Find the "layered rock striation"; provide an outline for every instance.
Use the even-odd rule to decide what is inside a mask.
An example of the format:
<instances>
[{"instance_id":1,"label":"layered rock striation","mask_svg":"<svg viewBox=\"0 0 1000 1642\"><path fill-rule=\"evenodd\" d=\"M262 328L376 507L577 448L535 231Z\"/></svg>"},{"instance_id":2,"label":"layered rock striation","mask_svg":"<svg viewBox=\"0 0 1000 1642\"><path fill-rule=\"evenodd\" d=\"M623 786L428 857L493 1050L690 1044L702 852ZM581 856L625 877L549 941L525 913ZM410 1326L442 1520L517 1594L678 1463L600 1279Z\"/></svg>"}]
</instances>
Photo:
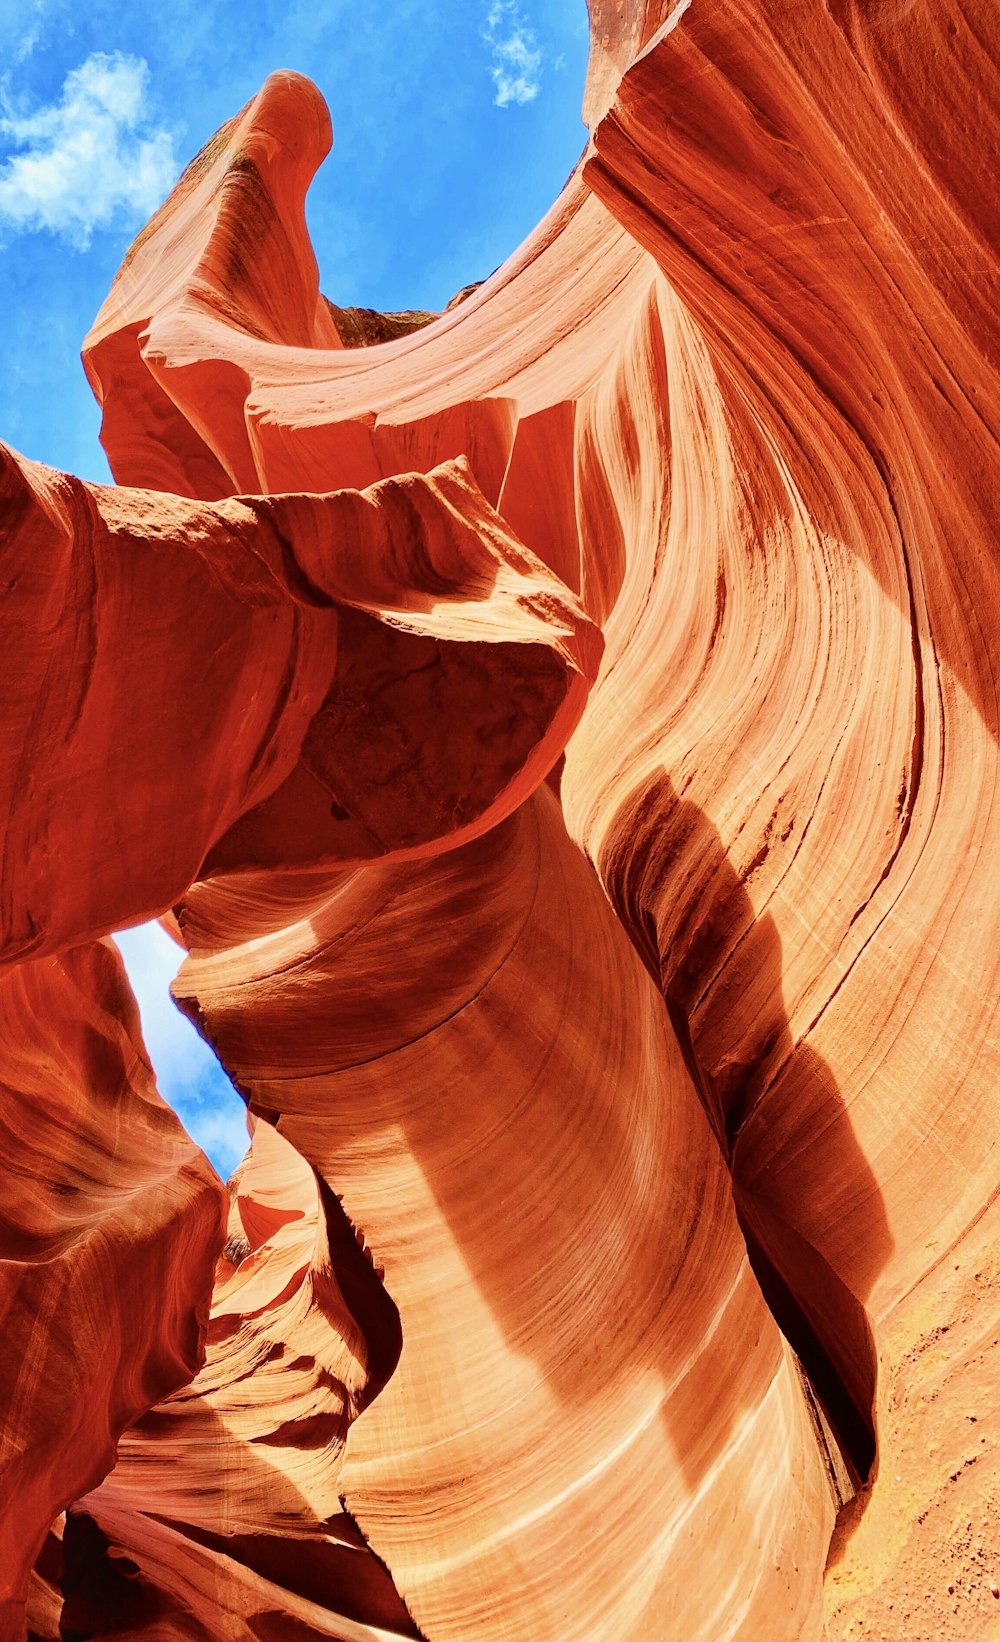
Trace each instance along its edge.
<instances>
[{"instance_id":1,"label":"layered rock striation","mask_svg":"<svg viewBox=\"0 0 1000 1642\"><path fill-rule=\"evenodd\" d=\"M524 1639L986 1637L996 1622L997 1453L987 1421L998 1315L996 1095L998 1071L996 229L976 153L992 152L996 81L989 8L907 4L602 6L593 0L588 151L549 216L500 271L428 324L352 331L320 294L302 203L330 139L325 107L308 81L278 74L196 160L129 253L84 348L117 488L104 492L6 457L14 679L2 765L10 819L0 880L15 1053L0 1119L13 1135L43 1111L2 1236L21 1351L8 1360L11 1453L36 1455L11 1530L18 1548L2 1624L71 1637ZM231 1186L225 1248L218 1187L155 1096L127 990L100 936L161 913L189 951L174 990L249 1103L254 1141ZM133 1283L145 1299L96 1351L87 1304L119 1305ZM87 1047L95 1009L115 1056ZM162 1253L155 1286L142 1261L151 1238Z\"/></svg>"}]
</instances>

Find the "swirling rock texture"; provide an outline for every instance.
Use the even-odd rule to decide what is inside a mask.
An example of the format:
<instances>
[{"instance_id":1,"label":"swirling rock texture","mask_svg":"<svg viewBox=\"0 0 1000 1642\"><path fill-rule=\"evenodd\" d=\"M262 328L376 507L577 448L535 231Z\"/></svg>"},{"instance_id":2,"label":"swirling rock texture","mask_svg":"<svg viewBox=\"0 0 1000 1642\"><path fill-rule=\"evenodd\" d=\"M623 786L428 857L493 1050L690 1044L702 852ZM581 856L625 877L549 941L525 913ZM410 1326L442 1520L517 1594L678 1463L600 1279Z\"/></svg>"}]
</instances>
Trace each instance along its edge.
<instances>
[{"instance_id":1,"label":"swirling rock texture","mask_svg":"<svg viewBox=\"0 0 1000 1642\"><path fill-rule=\"evenodd\" d=\"M1000 1633L1000 1481L992 1423L1000 1297L997 1221L996 437L996 21L985 1L592 3L587 153L552 212L502 269L439 316L346 316L319 295L303 195L330 142L326 109L307 81L279 74L194 162L128 255L84 349L118 489L100 492L8 458L15 654L2 885L9 987L28 1043L4 1071L5 1129L19 1135L31 1100L53 1125L34 1141L2 1236L24 1351L8 1359L14 1454L34 1451L2 1633L62 1634L87 1638L702 1639L989 1637ZM101 935L159 913L189 951L174 990L249 1102L254 1143L233 1183L224 1250L216 1186L153 1095L130 1000ZM143 1298L94 1345L93 1297L121 1306L126 1284ZM68 1061L95 1012L121 1053Z\"/></svg>"}]
</instances>

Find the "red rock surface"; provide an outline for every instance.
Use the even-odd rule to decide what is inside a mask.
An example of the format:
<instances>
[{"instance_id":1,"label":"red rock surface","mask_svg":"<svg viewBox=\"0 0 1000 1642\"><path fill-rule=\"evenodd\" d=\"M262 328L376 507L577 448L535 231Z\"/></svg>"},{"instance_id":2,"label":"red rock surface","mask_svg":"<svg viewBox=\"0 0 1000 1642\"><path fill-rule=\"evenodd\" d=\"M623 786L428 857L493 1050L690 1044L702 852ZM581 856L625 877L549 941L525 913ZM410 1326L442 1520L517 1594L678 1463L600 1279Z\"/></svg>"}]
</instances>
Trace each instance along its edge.
<instances>
[{"instance_id":1,"label":"red rock surface","mask_svg":"<svg viewBox=\"0 0 1000 1642\"><path fill-rule=\"evenodd\" d=\"M50 957L10 967L0 975L0 1133L5 1161L0 1216L0 1299L4 1344L4 1417L0 1437L0 1547L0 1636L23 1635L26 1600L36 1634L52 1621L52 1553L31 1573L55 1516L100 1480L114 1463L116 1437L153 1402L190 1378L202 1352L213 1264L222 1240L222 1192L207 1161L159 1096L141 1040L138 1013L116 948L109 942L92 942Z\"/></svg>"},{"instance_id":2,"label":"red rock surface","mask_svg":"<svg viewBox=\"0 0 1000 1642\"><path fill-rule=\"evenodd\" d=\"M0 451L11 589L1 617L12 680L0 782L9 816L0 886L8 957L24 957L166 910L198 873L264 863L306 865L441 848L442 840L472 835L515 806L561 749L579 714L600 653L600 639L572 599L487 507L461 462L380 485L363 494L235 499L208 506L144 492L86 486ZM173 600L184 612L183 623L165 619Z\"/></svg>"},{"instance_id":3,"label":"red rock surface","mask_svg":"<svg viewBox=\"0 0 1000 1642\"><path fill-rule=\"evenodd\" d=\"M119 490L98 492L11 459L5 472L23 607L6 785L13 820L2 880L12 987L123 921L166 911L190 952L175 987L258 1119L217 1273L204 1365L132 1402L82 1354L121 1457L104 1448L39 1467L20 1584L53 1516L71 1507L35 1571L29 1613L48 1626L61 1579L66 1635L164 1638L695 1639L987 1638L1000 1633L996 1435L998 962L995 194L982 182L996 143L995 18L982 0L949 9L916 0L768 7L593 3L588 153L547 219L500 271L427 326L359 351L343 347L306 241L303 195L330 142L326 110L308 82L278 74L198 158L128 256L84 349ZM22 1418L43 1456L66 1344L43 1335ZM179 1331L208 1306L209 1230L171 1288ZM43 1106L62 1088L36 1031L24 1049ZM178 1252L198 1193L155 1202ZM112 1152L101 1152L102 1207L135 1188ZM31 1150L32 1194L59 1178L55 1141ZM165 1349L139 1318L128 1349Z\"/></svg>"}]
</instances>

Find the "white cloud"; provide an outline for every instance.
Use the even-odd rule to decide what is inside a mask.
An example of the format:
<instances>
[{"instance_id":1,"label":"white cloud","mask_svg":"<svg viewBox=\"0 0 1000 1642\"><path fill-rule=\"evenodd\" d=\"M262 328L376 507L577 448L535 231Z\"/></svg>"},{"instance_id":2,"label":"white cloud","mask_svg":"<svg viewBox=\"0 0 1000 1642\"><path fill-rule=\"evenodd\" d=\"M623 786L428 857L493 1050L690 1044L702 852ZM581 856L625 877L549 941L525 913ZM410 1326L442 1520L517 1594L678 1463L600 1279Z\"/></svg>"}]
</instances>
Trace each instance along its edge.
<instances>
[{"instance_id":1,"label":"white cloud","mask_svg":"<svg viewBox=\"0 0 1000 1642\"><path fill-rule=\"evenodd\" d=\"M41 29L37 24L20 37L14 50L14 63L19 64L27 60L33 53L40 37Z\"/></svg>"},{"instance_id":2,"label":"white cloud","mask_svg":"<svg viewBox=\"0 0 1000 1642\"><path fill-rule=\"evenodd\" d=\"M182 961L183 952L155 921L114 935L139 1005L144 1040L156 1074L159 1091L176 1112L188 1133L206 1152L222 1177L226 1179L247 1150L246 1108L212 1052L174 1002L168 989Z\"/></svg>"},{"instance_id":3,"label":"white cloud","mask_svg":"<svg viewBox=\"0 0 1000 1642\"><path fill-rule=\"evenodd\" d=\"M66 76L59 101L28 112L13 108L4 96L0 132L0 146L9 152L0 166L0 223L19 231L51 230L79 249L87 249L94 229L142 222L162 200L178 174L172 132L152 123L148 103L149 70L145 60L116 52L110 55L95 52Z\"/></svg>"},{"instance_id":4,"label":"white cloud","mask_svg":"<svg viewBox=\"0 0 1000 1642\"><path fill-rule=\"evenodd\" d=\"M50 20L46 15L46 0L4 0L0 7L0 59L15 66L28 60L48 29Z\"/></svg>"},{"instance_id":5,"label":"white cloud","mask_svg":"<svg viewBox=\"0 0 1000 1642\"><path fill-rule=\"evenodd\" d=\"M516 0L494 0L488 12L483 36L492 57L490 73L495 85L494 104L500 108L513 104L523 105L533 100L540 90L542 55L534 32L527 23Z\"/></svg>"}]
</instances>

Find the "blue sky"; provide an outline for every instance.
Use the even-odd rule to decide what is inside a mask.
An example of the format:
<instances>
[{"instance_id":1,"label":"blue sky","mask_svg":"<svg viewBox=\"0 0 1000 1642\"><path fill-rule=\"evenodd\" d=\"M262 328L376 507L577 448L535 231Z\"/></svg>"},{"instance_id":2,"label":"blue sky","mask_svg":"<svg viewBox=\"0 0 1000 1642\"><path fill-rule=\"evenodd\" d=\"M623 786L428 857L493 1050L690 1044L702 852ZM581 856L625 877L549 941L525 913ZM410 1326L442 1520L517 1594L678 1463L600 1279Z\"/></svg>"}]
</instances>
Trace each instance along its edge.
<instances>
[{"instance_id":1,"label":"blue sky","mask_svg":"<svg viewBox=\"0 0 1000 1642\"><path fill-rule=\"evenodd\" d=\"M99 415L79 363L80 345L129 243L194 153L279 67L299 70L316 81L331 108L336 142L309 195L308 216L324 293L340 305L439 309L465 284L484 278L513 251L555 198L585 144L580 112L587 48L586 0L385 0L378 6L344 0L91 0L1 0L0 34L0 438L26 455L98 482L111 482L98 441ZM161 1089L224 1176L244 1150L242 1102L166 993L180 954L156 925L122 938Z\"/></svg>"},{"instance_id":2,"label":"blue sky","mask_svg":"<svg viewBox=\"0 0 1000 1642\"><path fill-rule=\"evenodd\" d=\"M145 1044L155 1069L160 1090L178 1114L189 1133L206 1152L222 1177L226 1179L247 1149L246 1108L211 1051L174 1004L168 989L184 957L181 950L156 922L115 935L140 1006Z\"/></svg>"}]
</instances>

